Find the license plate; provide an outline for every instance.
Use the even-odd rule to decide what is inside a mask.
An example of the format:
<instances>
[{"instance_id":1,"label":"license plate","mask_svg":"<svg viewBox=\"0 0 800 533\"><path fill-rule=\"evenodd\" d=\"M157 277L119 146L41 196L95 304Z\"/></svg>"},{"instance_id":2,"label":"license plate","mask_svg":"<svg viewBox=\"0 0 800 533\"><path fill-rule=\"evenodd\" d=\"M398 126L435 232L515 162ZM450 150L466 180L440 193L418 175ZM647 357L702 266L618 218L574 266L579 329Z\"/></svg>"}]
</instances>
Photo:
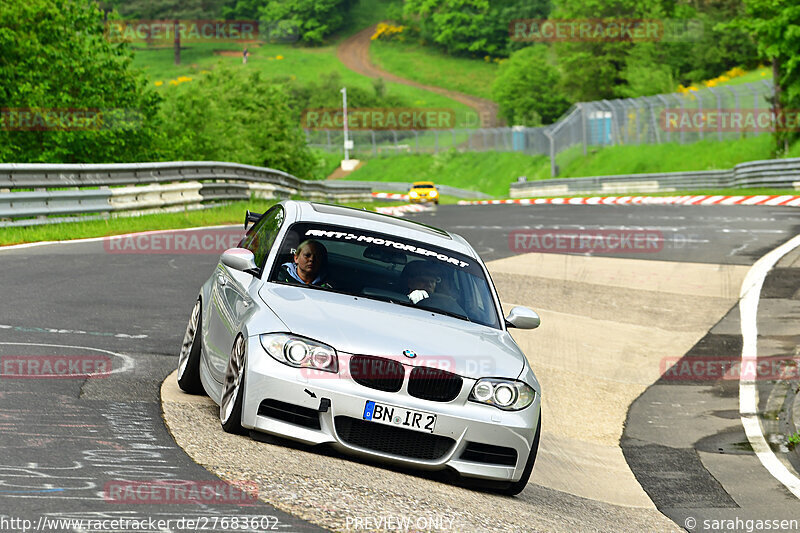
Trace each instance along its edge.
<instances>
[{"instance_id":1,"label":"license plate","mask_svg":"<svg viewBox=\"0 0 800 533\"><path fill-rule=\"evenodd\" d=\"M433 433L436 421L437 415L433 414L379 403L372 401L367 401L363 413L363 419L369 421L398 427L428 433Z\"/></svg>"}]
</instances>

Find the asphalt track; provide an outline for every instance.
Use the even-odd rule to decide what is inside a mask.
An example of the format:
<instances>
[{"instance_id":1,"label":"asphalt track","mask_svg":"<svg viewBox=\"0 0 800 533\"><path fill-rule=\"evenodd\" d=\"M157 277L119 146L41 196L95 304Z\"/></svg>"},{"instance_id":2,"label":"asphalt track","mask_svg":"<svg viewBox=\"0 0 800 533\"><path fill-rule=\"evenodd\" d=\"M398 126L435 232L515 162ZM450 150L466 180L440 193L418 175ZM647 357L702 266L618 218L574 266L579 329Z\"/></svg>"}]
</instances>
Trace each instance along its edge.
<instances>
[{"instance_id":1,"label":"asphalt track","mask_svg":"<svg viewBox=\"0 0 800 533\"><path fill-rule=\"evenodd\" d=\"M158 399L161 382L173 369L189 310L198 288L212 270L221 250L203 254L143 250L119 253L100 241L18 248L0 253L3 269L0 315L0 355L20 358L51 355L89 359L106 357L115 371L101 379L0 379L3 458L0 463L0 529L22 530L4 526L4 519L28 518L36 525L41 517L108 518L133 517L166 518L245 516L273 518L283 532L315 529L298 515L329 528L355 527L347 511L324 503L341 500L342 491L373 487L371 478L391 479L395 497L418 498L420 489L442 492L442 501L427 503L443 515L451 511L466 529L571 530L668 529L671 525L656 509L684 528L687 517L736 516L766 519L787 515L800 518L797 500L788 496L742 444L741 425L731 414L738 401L725 380L663 384L658 365L634 377L636 394L599 419L619 421L619 433L573 417L587 408L584 402L549 405L553 429L529 487L516 499L494 497L400 472L279 445L281 453L332 467L330 472L302 464L316 476L293 481L310 485L327 476L340 483L339 493L309 495L257 479L260 495L295 517L264 503L246 507L228 503L125 504L105 501L107 483L122 480L173 480L212 481L231 467L206 458L199 467L174 441L185 428L165 428ZM577 319L602 328L617 325L637 343L619 347L619 354L647 343L647 323L653 324L652 339L680 338L678 358L736 348L736 295L744 271L765 253L800 232L797 209L761 207L445 206L410 218L462 233L488 261L504 303L524 303L543 312L542 338L547 339L547 322L568 328ZM789 257L768 279L759 319L772 355L797 347L797 259ZM645 251L593 249L590 255L564 256L530 249L531 236L556 232L621 231L654 232L661 245ZM221 434L207 405L195 406L200 420L190 419L189 429L197 433L212 432L207 448L219 453L252 450L254 463L272 444ZM543 359L542 373L556 390L573 391L566 377L576 368L555 368L534 337L521 336L530 357ZM622 382L627 362L614 353L618 367L585 369L580 386L587 390L605 369ZM558 357L591 345L590 338L552 344ZM568 464L578 455L558 454L558 449L584 453L588 449L602 450L584 466ZM759 397L768 402L780 381L764 380ZM369 503L373 510L399 506L376 497ZM196 461L203 453L203 441L186 449ZM230 472L229 479L247 479L248 469ZM604 463L614 475L597 478ZM629 304L646 300L660 310ZM522 526L507 513L516 513L526 520ZM491 507L503 508L504 516L492 516ZM691 312L714 321L707 326ZM276 473L290 467L272 462ZM476 522L469 508L483 512ZM516 231L529 238L509 240ZM684 331L670 336L670 325ZM628 395L609 396L609 404ZM174 521L164 529L180 530ZM613 315L614 323L597 323Z\"/></svg>"}]
</instances>

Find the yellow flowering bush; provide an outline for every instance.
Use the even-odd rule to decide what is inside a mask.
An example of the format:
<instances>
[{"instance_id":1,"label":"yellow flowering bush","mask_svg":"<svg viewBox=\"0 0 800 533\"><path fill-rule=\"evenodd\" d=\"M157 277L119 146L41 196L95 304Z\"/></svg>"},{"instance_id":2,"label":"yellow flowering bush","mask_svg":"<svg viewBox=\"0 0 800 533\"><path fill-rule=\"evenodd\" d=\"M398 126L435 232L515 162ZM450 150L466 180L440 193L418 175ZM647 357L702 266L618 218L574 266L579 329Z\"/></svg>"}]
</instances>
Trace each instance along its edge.
<instances>
[{"instance_id":1,"label":"yellow flowering bush","mask_svg":"<svg viewBox=\"0 0 800 533\"><path fill-rule=\"evenodd\" d=\"M396 26L382 22L377 25L375 32L371 37L371 40L375 40L379 39L390 40L395 36L402 37L401 35L405 28L405 26Z\"/></svg>"}]
</instances>

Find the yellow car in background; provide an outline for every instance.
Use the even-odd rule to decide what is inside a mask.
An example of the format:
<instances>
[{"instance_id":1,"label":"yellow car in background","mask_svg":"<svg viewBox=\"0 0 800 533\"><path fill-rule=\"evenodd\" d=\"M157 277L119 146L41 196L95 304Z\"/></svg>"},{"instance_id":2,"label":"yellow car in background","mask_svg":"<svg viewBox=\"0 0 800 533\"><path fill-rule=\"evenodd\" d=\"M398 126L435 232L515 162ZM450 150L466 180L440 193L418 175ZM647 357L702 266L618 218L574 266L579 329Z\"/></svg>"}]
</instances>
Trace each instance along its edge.
<instances>
[{"instance_id":1,"label":"yellow car in background","mask_svg":"<svg viewBox=\"0 0 800 533\"><path fill-rule=\"evenodd\" d=\"M408 194L409 199L412 203L433 202L438 205L439 201L439 194L433 182L427 181L420 181L418 182L414 182Z\"/></svg>"}]
</instances>

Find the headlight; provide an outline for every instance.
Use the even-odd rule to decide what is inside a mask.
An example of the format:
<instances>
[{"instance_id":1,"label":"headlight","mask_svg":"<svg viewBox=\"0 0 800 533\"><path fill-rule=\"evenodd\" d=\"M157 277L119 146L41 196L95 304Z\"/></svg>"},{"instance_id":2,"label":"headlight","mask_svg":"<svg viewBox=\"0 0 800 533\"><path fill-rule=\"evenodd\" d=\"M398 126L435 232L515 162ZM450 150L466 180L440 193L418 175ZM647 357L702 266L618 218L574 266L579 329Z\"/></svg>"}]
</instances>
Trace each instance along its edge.
<instances>
[{"instance_id":1,"label":"headlight","mask_svg":"<svg viewBox=\"0 0 800 533\"><path fill-rule=\"evenodd\" d=\"M412 191L409 192L409 197L412 198L416 198L420 195L417 192L412 190Z\"/></svg>"},{"instance_id":2,"label":"headlight","mask_svg":"<svg viewBox=\"0 0 800 533\"><path fill-rule=\"evenodd\" d=\"M436 190L432 190L429 194L429 196L434 197L438 196L438 192Z\"/></svg>"},{"instance_id":3,"label":"headlight","mask_svg":"<svg viewBox=\"0 0 800 533\"><path fill-rule=\"evenodd\" d=\"M308 368L335 373L338 372L338 358L335 351L332 347L300 337L286 334L261 334L260 340L263 347L270 356L282 363L299 368Z\"/></svg>"},{"instance_id":4,"label":"headlight","mask_svg":"<svg viewBox=\"0 0 800 533\"><path fill-rule=\"evenodd\" d=\"M521 410L527 407L533 402L535 395L535 390L525 383L520 381L495 378L485 378L479 380L474 386L469 397L470 401L492 405L501 409L511 411Z\"/></svg>"}]
</instances>

